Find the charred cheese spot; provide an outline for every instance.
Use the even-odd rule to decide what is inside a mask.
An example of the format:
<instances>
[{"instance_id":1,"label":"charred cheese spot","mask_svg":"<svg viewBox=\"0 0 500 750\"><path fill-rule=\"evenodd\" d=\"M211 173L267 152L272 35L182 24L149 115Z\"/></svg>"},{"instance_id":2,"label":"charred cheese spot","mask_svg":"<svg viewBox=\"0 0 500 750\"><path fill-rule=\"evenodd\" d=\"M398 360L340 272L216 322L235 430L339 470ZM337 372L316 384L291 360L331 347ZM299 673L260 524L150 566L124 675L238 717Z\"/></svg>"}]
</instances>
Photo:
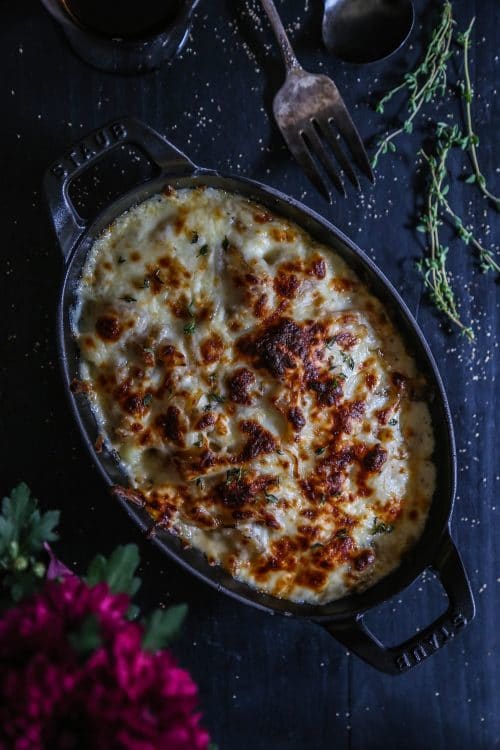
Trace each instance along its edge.
<instances>
[{"instance_id":1,"label":"charred cheese spot","mask_svg":"<svg viewBox=\"0 0 500 750\"><path fill-rule=\"evenodd\" d=\"M74 318L74 332L81 352L80 371L71 388L89 400L98 424L98 450L116 451L131 486L113 490L121 497L148 510L156 526L178 536L182 544L203 550L211 564L220 564L235 577L274 596L320 604L369 587L393 570L423 531L434 489L433 436L427 385L381 304L340 257L294 224L245 199L212 188L176 190L168 186L162 192L118 217L93 244L83 271Z\"/></svg>"},{"instance_id":2,"label":"charred cheese spot","mask_svg":"<svg viewBox=\"0 0 500 750\"><path fill-rule=\"evenodd\" d=\"M179 408L175 406L169 406L164 414L159 414L156 418L155 423L164 439L171 441L179 445L184 445L183 432L181 421L181 412Z\"/></svg>"},{"instance_id":3,"label":"charred cheese spot","mask_svg":"<svg viewBox=\"0 0 500 750\"><path fill-rule=\"evenodd\" d=\"M376 445L375 447L368 451L363 460L363 464L365 469L370 472L379 472L387 459L387 450L380 445Z\"/></svg>"},{"instance_id":4,"label":"charred cheese spot","mask_svg":"<svg viewBox=\"0 0 500 750\"><path fill-rule=\"evenodd\" d=\"M295 274L278 274L274 280L274 288L277 295L284 297L288 299L293 299L298 293L300 286L300 281Z\"/></svg>"},{"instance_id":5,"label":"charred cheese spot","mask_svg":"<svg viewBox=\"0 0 500 750\"><path fill-rule=\"evenodd\" d=\"M271 433L256 422L251 420L245 420L240 423L240 430L250 436L239 456L239 461L248 461L261 455L273 452L277 448L275 439Z\"/></svg>"},{"instance_id":6,"label":"charred cheese spot","mask_svg":"<svg viewBox=\"0 0 500 750\"><path fill-rule=\"evenodd\" d=\"M96 321L95 325L95 329L99 337L104 341L113 342L118 340L122 332L122 326L119 320L116 316L108 314L100 316Z\"/></svg>"},{"instance_id":7,"label":"charred cheese spot","mask_svg":"<svg viewBox=\"0 0 500 750\"><path fill-rule=\"evenodd\" d=\"M247 390L254 384L256 379L254 374L246 368L240 368L231 375L228 381L228 387L231 401L238 404L249 405L252 403L252 399Z\"/></svg>"},{"instance_id":8,"label":"charred cheese spot","mask_svg":"<svg viewBox=\"0 0 500 750\"><path fill-rule=\"evenodd\" d=\"M288 411L287 416L289 421L293 426L296 431L299 431L305 426L306 422L304 415L302 411L299 407L291 407Z\"/></svg>"},{"instance_id":9,"label":"charred cheese spot","mask_svg":"<svg viewBox=\"0 0 500 750\"><path fill-rule=\"evenodd\" d=\"M224 345L222 339L216 334L208 337L201 343L200 348L204 363L210 363L217 362L221 357L224 350Z\"/></svg>"}]
</instances>

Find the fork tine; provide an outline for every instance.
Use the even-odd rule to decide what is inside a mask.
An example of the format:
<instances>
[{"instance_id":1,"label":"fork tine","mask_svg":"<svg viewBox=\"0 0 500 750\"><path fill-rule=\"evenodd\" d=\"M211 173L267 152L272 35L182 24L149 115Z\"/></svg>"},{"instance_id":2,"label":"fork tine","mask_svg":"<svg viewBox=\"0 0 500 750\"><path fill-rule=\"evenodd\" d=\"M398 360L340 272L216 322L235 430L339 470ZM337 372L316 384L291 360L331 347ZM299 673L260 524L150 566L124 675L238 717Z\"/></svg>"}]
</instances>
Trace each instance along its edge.
<instances>
[{"instance_id":1,"label":"fork tine","mask_svg":"<svg viewBox=\"0 0 500 750\"><path fill-rule=\"evenodd\" d=\"M331 197L328 189L316 166L304 141L298 133L290 135L283 129L282 134L293 156L308 178L323 196L331 203Z\"/></svg>"},{"instance_id":2,"label":"fork tine","mask_svg":"<svg viewBox=\"0 0 500 750\"><path fill-rule=\"evenodd\" d=\"M346 107L341 97L339 96L334 106L330 108L327 114L327 119L333 122L348 145L359 167L370 180L372 183L374 180L374 175L362 141Z\"/></svg>"},{"instance_id":3,"label":"fork tine","mask_svg":"<svg viewBox=\"0 0 500 750\"><path fill-rule=\"evenodd\" d=\"M359 191L360 189L360 184L356 174L352 168L350 163L339 144L331 126L327 119L319 119L319 118L314 121L318 129L320 134L324 137L341 167L354 186Z\"/></svg>"},{"instance_id":4,"label":"fork tine","mask_svg":"<svg viewBox=\"0 0 500 750\"><path fill-rule=\"evenodd\" d=\"M310 149L320 161L328 175L340 193L346 198L346 193L341 178L336 170L331 157L325 148L317 133L313 123L303 132L303 137Z\"/></svg>"}]
</instances>

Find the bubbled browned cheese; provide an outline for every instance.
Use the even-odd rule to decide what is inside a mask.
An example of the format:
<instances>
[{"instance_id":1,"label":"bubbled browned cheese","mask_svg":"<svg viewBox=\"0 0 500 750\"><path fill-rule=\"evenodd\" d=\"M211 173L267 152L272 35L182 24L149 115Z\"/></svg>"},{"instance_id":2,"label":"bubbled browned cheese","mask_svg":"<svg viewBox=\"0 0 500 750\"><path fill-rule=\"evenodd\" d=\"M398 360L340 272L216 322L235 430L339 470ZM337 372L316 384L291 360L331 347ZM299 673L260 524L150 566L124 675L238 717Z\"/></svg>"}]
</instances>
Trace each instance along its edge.
<instances>
[{"instance_id":1,"label":"bubbled browned cheese","mask_svg":"<svg viewBox=\"0 0 500 750\"><path fill-rule=\"evenodd\" d=\"M81 390L90 400L106 447L117 452L131 482L125 496L145 504L157 524L205 553L211 563L222 565L238 579L271 594L296 601L323 603L369 586L394 569L422 532L434 490L433 437L425 384L383 308L341 258L293 224L236 195L208 188L165 191L121 215L95 242L84 268L74 326L81 352Z\"/></svg>"}]
</instances>

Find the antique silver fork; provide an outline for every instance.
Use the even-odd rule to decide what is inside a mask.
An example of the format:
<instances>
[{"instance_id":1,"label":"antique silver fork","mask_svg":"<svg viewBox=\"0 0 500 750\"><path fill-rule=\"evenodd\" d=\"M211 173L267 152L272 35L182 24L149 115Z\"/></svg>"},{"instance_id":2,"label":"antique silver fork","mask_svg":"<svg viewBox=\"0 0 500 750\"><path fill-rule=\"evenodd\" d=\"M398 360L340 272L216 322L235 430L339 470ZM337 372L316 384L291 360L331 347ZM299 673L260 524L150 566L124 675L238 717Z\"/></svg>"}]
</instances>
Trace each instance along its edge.
<instances>
[{"instance_id":1,"label":"antique silver fork","mask_svg":"<svg viewBox=\"0 0 500 750\"><path fill-rule=\"evenodd\" d=\"M309 73L302 68L295 55L276 8L273 0L261 0L279 44L286 70L286 80L274 98L273 109L276 122L291 153L315 187L331 202L330 192L318 166L318 162L339 191L345 196L345 189L337 164L359 191L360 187L358 178L341 144L342 139L349 148L354 163L373 182L373 173L363 143L338 90L333 81L328 76Z\"/></svg>"}]
</instances>

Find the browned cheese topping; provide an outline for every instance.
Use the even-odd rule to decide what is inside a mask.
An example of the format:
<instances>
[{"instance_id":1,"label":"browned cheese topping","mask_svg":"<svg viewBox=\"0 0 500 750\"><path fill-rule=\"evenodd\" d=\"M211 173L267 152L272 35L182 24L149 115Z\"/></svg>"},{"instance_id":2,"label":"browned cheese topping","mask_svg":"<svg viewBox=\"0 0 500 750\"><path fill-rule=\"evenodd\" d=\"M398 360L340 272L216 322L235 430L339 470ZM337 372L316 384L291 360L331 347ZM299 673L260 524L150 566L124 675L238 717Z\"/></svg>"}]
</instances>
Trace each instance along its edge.
<instances>
[{"instance_id":1,"label":"browned cheese topping","mask_svg":"<svg viewBox=\"0 0 500 750\"><path fill-rule=\"evenodd\" d=\"M117 450L131 486L117 490L132 502L146 505L159 529L165 529L205 553L211 563L224 565L235 577L275 596L319 604L367 587L394 569L422 532L434 490L433 435L425 383L383 307L340 257L295 225L238 196L209 188L163 192L119 217L94 244L83 272L74 327L82 355L80 377L72 389L91 401L101 437L98 448Z\"/></svg>"}]
</instances>

